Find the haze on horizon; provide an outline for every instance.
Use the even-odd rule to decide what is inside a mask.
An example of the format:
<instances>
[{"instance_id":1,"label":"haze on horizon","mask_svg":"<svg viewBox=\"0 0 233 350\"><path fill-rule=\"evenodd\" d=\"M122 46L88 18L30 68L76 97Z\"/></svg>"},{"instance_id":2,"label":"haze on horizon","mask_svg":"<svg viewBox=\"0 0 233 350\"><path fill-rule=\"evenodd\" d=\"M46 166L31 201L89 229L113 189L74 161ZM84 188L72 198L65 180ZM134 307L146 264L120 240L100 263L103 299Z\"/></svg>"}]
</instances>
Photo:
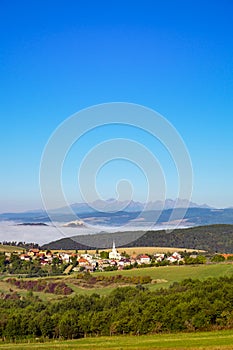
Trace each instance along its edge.
<instances>
[{"instance_id":1,"label":"haze on horizon","mask_svg":"<svg viewBox=\"0 0 233 350\"><path fill-rule=\"evenodd\" d=\"M233 3L228 0L210 2L204 1L145 1L141 3L119 1L115 4L105 1L82 3L71 0L68 5L64 0L58 2L52 1L30 2L23 0L1 3L0 24L0 64L1 90L0 104L1 122L1 187L0 212L15 212L42 208L39 181L40 162L44 148L51 135L70 115L93 105L117 101L143 105L160 113L171 123L183 139L191 158L194 175L192 201L201 204L206 203L211 206L221 208L233 206L233 164L232 160L233 140L232 136L233 124L233 84L233 24L232 19ZM157 159L163 172L166 184L165 198L176 198L179 179L174 161L164 146L144 131L123 125L107 125L87 132L72 146L64 162L62 178L64 191L69 203L83 202L77 179L78 168L89 151L98 144L113 139L125 138L143 144ZM122 178L132 184L132 200L145 202L147 194L147 179L142 169L126 159L115 159L99 169L96 179L96 186L101 198L117 198L117 185ZM128 199L127 192L123 192L123 198ZM154 201L162 199L160 195Z\"/></svg>"}]
</instances>

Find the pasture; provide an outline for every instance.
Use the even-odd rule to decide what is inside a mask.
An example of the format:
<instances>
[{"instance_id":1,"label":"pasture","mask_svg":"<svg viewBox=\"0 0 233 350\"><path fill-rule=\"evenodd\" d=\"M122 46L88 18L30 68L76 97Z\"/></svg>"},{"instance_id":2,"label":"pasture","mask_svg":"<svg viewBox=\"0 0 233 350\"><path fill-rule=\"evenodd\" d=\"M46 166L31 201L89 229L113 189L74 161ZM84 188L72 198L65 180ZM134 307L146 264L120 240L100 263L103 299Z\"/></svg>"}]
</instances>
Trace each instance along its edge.
<instances>
[{"instance_id":1,"label":"pasture","mask_svg":"<svg viewBox=\"0 0 233 350\"><path fill-rule=\"evenodd\" d=\"M131 256L133 255L146 254L150 254L150 255L158 253L166 253L170 252L170 253L187 251L185 252L206 252L203 250L198 250L182 248L170 247L140 247L118 248L117 246L117 250L120 254L121 253L125 252ZM75 252L75 250L59 250L59 252ZM96 250L87 250L88 254L95 254ZM99 253L101 251L105 251L110 252L111 248L107 249L99 249ZM86 250L78 250L79 254L85 254ZM52 252L57 252L57 250L52 250Z\"/></svg>"},{"instance_id":2,"label":"pasture","mask_svg":"<svg viewBox=\"0 0 233 350\"><path fill-rule=\"evenodd\" d=\"M42 343L34 343L29 340L23 343L6 344L2 343L0 345L0 349L14 349L18 350L31 349L52 349L67 349L71 350L75 349L98 350L140 350L144 349L153 350L159 349L188 350L232 350L233 346L233 330L228 330L226 331L203 332L168 334L163 334L140 336L122 336L104 337L86 338L68 341L54 341Z\"/></svg>"},{"instance_id":3,"label":"pasture","mask_svg":"<svg viewBox=\"0 0 233 350\"><path fill-rule=\"evenodd\" d=\"M233 263L225 263L198 265L169 266L159 267L151 267L120 271L98 272L93 273L93 276L103 275L106 276L114 276L118 275L129 276L150 276L152 279L152 283L145 286L151 290L156 290L160 288L167 288L175 282L179 282L186 278L198 279L202 280L213 277L230 276L233 274ZM101 295L107 295L115 288L122 285L118 284L113 284L106 286L102 286L94 285L89 288L82 287L77 284L77 278L75 273L69 276L49 277L38 278L41 279L49 279L55 282L63 280L66 284L74 290L74 293L89 295L93 293L97 293ZM10 289L18 293L23 296L26 292L26 290L20 289L7 283L2 275L0 281L0 292L7 293ZM41 292L32 292L41 299L51 301L63 297L58 295Z\"/></svg>"},{"instance_id":4,"label":"pasture","mask_svg":"<svg viewBox=\"0 0 233 350\"><path fill-rule=\"evenodd\" d=\"M221 264L215 264L193 265L171 266L157 267L139 268L131 270L115 271L96 273L97 274L114 275L121 274L124 276L150 276L155 283L146 286L153 290L163 287L165 288L175 282L179 282L183 280L188 278L197 279L203 280L207 278L214 277L229 276L233 274L233 263L223 263Z\"/></svg>"},{"instance_id":5,"label":"pasture","mask_svg":"<svg viewBox=\"0 0 233 350\"><path fill-rule=\"evenodd\" d=\"M0 252L10 253L17 252L23 252L21 251L26 250L20 247L7 245L0 244Z\"/></svg>"}]
</instances>

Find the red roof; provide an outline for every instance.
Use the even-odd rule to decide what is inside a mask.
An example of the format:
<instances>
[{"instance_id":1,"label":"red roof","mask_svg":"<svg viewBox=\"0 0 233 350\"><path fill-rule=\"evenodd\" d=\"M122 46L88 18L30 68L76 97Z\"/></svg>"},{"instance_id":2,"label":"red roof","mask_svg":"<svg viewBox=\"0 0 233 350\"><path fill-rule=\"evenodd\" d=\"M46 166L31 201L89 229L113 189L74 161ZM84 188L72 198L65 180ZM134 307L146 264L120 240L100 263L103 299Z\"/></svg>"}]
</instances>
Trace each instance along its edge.
<instances>
[{"instance_id":1,"label":"red roof","mask_svg":"<svg viewBox=\"0 0 233 350\"><path fill-rule=\"evenodd\" d=\"M37 253L39 252L39 249L35 249L37 248L33 249L30 249L30 252Z\"/></svg>"}]
</instances>

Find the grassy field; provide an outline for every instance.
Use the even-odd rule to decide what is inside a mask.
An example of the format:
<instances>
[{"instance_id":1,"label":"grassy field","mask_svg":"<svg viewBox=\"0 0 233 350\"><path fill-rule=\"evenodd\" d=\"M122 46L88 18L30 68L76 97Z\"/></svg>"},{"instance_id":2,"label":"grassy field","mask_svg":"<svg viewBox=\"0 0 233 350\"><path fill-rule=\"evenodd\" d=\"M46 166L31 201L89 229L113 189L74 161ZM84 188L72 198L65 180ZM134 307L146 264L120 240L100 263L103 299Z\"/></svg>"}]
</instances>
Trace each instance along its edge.
<instances>
[{"instance_id":1,"label":"grassy field","mask_svg":"<svg viewBox=\"0 0 233 350\"><path fill-rule=\"evenodd\" d=\"M130 270L119 271L115 271L96 273L97 274L103 274L111 276L112 275L121 274L125 276L150 276L156 283L147 286L151 289L157 289L163 287L167 287L173 283L178 282L182 280L187 278L198 279L202 280L211 277L229 276L233 274L233 263L223 263L221 264L197 265L169 266L161 267L141 268Z\"/></svg>"},{"instance_id":2,"label":"grassy field","mask_svg":"<svg viewBox=\"0 0 233 350\"><path fill-rule=\"evenodd\" d=\"M101 275L108 276L112 276L120 274L124 276L149 276L153 279L152 284L148 284L147 287L151 290L155 290L161 288L166 288L175 282L181 281L187 278L198 279L203 280L208 278L213 277L229 276L233 274L233 263L221 263L223 264L199 265L167 266L163 267L154 267L142 268L130 270L95 273L94 276ZM91 294L95 292L101 295L106 295L110 293L116 286L111 286L99 288L84 289L73 285L71 277L66 277L67 283L69 285L73 288L76 293L80 293Z\"/></svg>"},{"instance_id":3,"label":"grassy field","mask_svg":"<svg viewBox=\"0 0 233 350\"><path fill-rule=\"evenodd\" d=\"M0 252L12 253L13 252L21 252L25 249L19 247L7 245L4 245L0 244Z\"/></svg>"},{"instance_id":4,"label":"grassy field","mask_svg":"<svg viewBox=\"0 0 233 350\"><path fill-rule=\"evenodd\" d=\"M67 349L71 350L75 349L102 350L136 350L149 349L147 350L159 349L202 350L233 350L233 330L229 330L227 331L203 332L189 333L167 334L158 335L136 336L101 337L97 338L90 338L68 341L56 341L44 343L33 343L9 344L0 344L0 349L15 349L19 350L28 349Z\"/></svg>"},{"instance_id":5,"label":"grassy field","mask_svg":"<svg viewBox=\"0 0 233 350\"><path fill-rule=\"evenodd\" d=\"M204 280L210 277L214 277L229 276L233 274L233 263L219 263L221 264L199 265L168 266L162 267L152 267L120 271L115 271L96 273L92 274L95 276L99 275L112 276L120 274L124 276L150 276L154 282L146 286L151 290L155 290L162 287L166 288L173 283L188 278ZM75 274L69 276L53 277L54 282L62 280L73 289L75 293L80 293L88 295L95 293L102 295L107 295L115 288L121 285L111 285L104 287L93 286L92 288L83 288L77 285ZM13 286L6 282L2 276L0 279L0 292L9 293L10 288L22 295L26 295L26 291ZM62 297L57 295L40 292L34 292L34 294L39 296L43 300L55 300Z\"/></svg>"},{"instance_id":6,"label":"grassy field","mask_svg":"<svg viewBox=\"0 0 233 350\"><path fill-rule=\"evenodd\" d=\"M189 249L166 247L134 247L130 248L118 248L116 249L120 252L119 253L125 252L124 251L131 256L132 255L136 254L137 255L141 254L145 254L145 253L153 255L154 254L160 253L164 253L171 252L169 253L179 252L177 251L182 252L184 251L189 252L205 252L202 250L197 250Z\"/></svg>"},{"instance_id":7,"label":"grassy field","mask_svg":"<svg viewBox=\"0 0 233 350\"><path fill-rule=\"evenodd\" d=\"M146 253L148 254L165 253L169 252L171 253L176 252L180 252L184 251L189 252L206 252L203 250L198 250L181 248L169 247L133 247L129 248L116 248L119 253L125 252L131 256L135 254L137 255ZM59 252L75 252L75 250L59 250ZM90 254L95 254L96 250L88 250L87 252ZM98 251L106 251L110 253L111 249L101 249ZM83 250L78 250L79 254L83 254L87 251ZM57 250L52 250L52 252L57 252Z\"/></svg>"}]
</instances>

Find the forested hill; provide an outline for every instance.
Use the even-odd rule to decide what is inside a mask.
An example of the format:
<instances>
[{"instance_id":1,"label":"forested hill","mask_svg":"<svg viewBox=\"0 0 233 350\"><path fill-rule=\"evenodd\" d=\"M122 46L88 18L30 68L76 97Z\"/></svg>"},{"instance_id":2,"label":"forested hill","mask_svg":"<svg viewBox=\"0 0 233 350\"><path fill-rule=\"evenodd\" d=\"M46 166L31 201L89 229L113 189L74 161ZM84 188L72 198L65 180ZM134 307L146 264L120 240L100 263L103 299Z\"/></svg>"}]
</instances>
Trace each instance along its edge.
<instances>
[{"instance_id":1,"label":"forested hill","mask_svg":"<svg viewBox=\"0 0 233 350\"><path fill-rule=\"evenodd\" d=\"M202 226L183 229L177 229L171 232L163 230L155 231L149 231L144 233L141 231L131 232L133 231L126 232L104 233L82 236L77 236L70 238L64 238L44 245L42 248L47 249L83 249L110 248L114 239L116 246L133 247L174 247L192 249L199 249L212 252L227 253L233 253L233 225L226 225L221 224L217 225ZM122 244L120 243L124 241L131 243Z\"/></svg>"},{"instance_id":2,"label":"forested hill","mask_svg":"<svg viewBox=\"0 0 233 350\"><path fill-rule=\"evenodd\" d=\"M85 245L78 242L73 238L61 238L63 239L56 240L42 246L41 249L56 250L79 250L96 249L96 247L93 247L89 245Z\"/></svg>"},{"instance_id":3,"label":"forested hill","mask_svg":"<svg viewBox=\"0 0 233 350\"><path fill-rule=\"evenodd\" d=\"M133 246L137 247L144 246L175 247L194 249L199 249L213 252L226 253L233 253L233 225L224 225L221 224L217 225L201 226L184 229L177 229L171 232L161 231L149 231L145 233L145 234L129 244L128 246Z\"/></svg>"}]
</instances>

